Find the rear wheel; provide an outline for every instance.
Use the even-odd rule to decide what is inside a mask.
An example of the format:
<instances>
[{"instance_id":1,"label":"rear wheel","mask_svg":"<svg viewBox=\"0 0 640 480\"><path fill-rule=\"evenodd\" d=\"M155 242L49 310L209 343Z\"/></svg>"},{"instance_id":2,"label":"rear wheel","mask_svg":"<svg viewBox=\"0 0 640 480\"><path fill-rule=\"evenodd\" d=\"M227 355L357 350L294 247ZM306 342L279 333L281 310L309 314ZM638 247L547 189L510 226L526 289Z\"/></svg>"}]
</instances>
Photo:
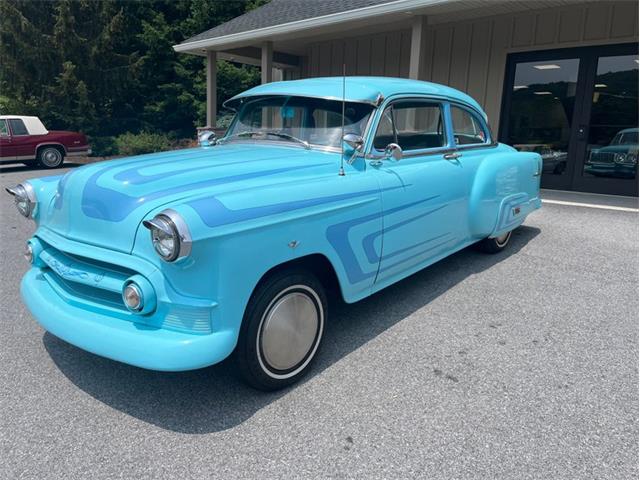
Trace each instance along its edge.
<instances>
[{"instance_id":1,"label":"rear wheel","mask_svg":"<svg viewBox=\"0 0 640 480\"><path fill-rule=\"evenodd\" d=\"M245 313L236 349L234 354L238 368L246 382L255 388L263 390L274 390L282 388L295 382L306 373L316 355L322 339L327 311L327 301L325 291L322 284L315 275L305 270L295 270L278 271L260 283L250 300Z\"/></svg>"},{"instance_id":2,"label":"rear wheel","mask_svg":"<svg viewBox=\"0 0 640 480\"><path fill-rule=\"evenodd\" d=\"M55 147L44 147L39 150L37 158L39 165L45 168L50 169L56 168L62 165L64 160L64 156L61 150Z\"/></svg>"},{"instance_id":3,"label":"rear wheel","mask_svg":"<svg viewBox=\"0 0 640 480\"><path fill-rule=\"evenodd\" d=\"M498 237L492 238L487 238L481 241L477 244L478 249L486 253L497 253L502 251L507 248L513 231L510 231L505 234Z\"/></svg>"}]
</instances>

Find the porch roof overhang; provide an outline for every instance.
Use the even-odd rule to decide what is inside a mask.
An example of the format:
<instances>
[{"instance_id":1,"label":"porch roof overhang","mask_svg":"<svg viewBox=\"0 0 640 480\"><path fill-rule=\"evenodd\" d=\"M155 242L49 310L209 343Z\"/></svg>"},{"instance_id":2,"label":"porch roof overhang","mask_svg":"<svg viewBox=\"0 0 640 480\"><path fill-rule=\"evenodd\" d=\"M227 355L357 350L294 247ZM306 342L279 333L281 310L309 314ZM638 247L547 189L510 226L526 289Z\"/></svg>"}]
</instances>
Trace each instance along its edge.
<instances>
[{"instance_id":1,"label":"porch roof overhang","mask_svg":"<svg viewBox=\"0 0 640 480\"><path fill-rule=\"evenodd\" d=\"M385 0L354 1L353 5L366 5L349 9L350 2L345 0L341 11L291 21L287 21L287 16L275 18L267 18L260 22L258 27L251 28L249 24L225 27L236 19L173 46L174 51L205 56L208 49L223 52L259 45L266 41L274 42L277 48L279 41L283 48L273 49L292 55L302 55L306 43L328 36L332 37L341 32L349 32L350 35L360 30L365 31L388 30L407 26L407 21L413 16L427 16L430 23L442 23L486 16L563 6L587 2L587 0L531 0L527 2L515 2L504 0L489 2L482 0ZM294 45L286 40L297 39ZM268 8L268 4L254 11ZM284 0L272 0L277 3ZM224 56L233 56L228 53Z\"/></svg>"}]
</instances>

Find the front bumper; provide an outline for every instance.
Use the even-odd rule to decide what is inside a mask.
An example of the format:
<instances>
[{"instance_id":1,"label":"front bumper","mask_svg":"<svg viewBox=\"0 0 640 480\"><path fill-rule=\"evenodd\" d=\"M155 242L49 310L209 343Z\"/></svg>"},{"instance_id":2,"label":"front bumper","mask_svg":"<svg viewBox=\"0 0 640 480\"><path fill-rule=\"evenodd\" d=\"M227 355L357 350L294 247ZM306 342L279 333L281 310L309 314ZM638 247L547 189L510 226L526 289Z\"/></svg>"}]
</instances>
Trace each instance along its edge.
<instances>
[{"instance_id":1,"label":"front bumper","mask_svg":"<svg viewBox=\"0 0 640 480\"><path fill-rule=\"evenodd\" d=\"M113 317L102 312L91 310L67 301L56 292L46 279L41 268L33 267L25 275L21 284L21 295L25 304L40 325L54 335L78 347L98 355L135 366L153 370L176 371L197 369L217 363L227 357L235 348L236 336L232 330L215 331L205 335L191 334L163 328L159 328Z\"/></svg>"}]
</instances>

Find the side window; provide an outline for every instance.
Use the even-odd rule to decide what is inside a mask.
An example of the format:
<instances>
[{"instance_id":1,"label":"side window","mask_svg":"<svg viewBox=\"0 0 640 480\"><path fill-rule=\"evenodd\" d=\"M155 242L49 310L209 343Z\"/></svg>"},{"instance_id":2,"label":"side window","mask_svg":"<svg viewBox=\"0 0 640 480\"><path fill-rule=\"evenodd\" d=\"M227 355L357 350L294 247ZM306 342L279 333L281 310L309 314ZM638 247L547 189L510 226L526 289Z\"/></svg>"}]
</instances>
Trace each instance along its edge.
<instances>
[{"instance_id":1,"label":"side window","mask_svg":"<svg viewBox=\"0 0 640 480\"><path fill-rule=\"evenodd\" d=\"M374 149L383 151L388 144L396 141L392 116L392 108L387 106L380 119L374 140Z\"/></svg>"},{"instance_id":2,"label":"side window","mask_svg":"<svg viewBox=\"0 0 640 480\"><path fill-rule=\"evenodd\" d=\"M0 136L9 136L8 128L7 125L6 120L0 120Z\"/></svg>"},{"instance_id":3,"label":"side window","mask_svg":"<svg viewBox=\"0 0 640 480\"><path fill-rule=\"evenodd\" d=\"M442 147L446 144L443 129L442 112L440 104L415 101L401 101L394 104L385 111L380 121L374 142L374 147L378 150L383 150L387 144L395 140L403 149L407 151Z\"/></svg>"},{"instance_id":4,"label":"side window","mask_svg":"<svg viewBox=\"0 0 640 480\"><path fill-rule=\"evenodd\" d=\"M14 135L28 135L28 132L25 126L23 121L20 119L8 119L8 121L11 127L12 133Z\"/></svg>"},{"instance_id":5,"label":"side window","mask_svg":"<svg viewBox=\"0 0 640 480\"><path fill-rule=\"evenodd\" d=\"M455 143L458 145L467 145L488 143L489 139L487 137L486 130L476 117L466 110L453 105L451 107L451 113Z\"/></svg>"}]
</instances>

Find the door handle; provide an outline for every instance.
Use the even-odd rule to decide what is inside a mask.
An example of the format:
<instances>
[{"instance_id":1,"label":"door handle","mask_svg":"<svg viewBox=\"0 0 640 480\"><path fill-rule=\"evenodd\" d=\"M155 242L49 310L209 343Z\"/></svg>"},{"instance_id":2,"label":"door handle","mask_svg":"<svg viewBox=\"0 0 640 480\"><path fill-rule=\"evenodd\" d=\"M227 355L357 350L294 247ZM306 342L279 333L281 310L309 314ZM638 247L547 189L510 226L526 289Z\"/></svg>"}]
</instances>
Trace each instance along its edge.
<instances>
[{"instance_id":1,"label":"door handle","mask_svg":"<svg viewBox=\"0 0 640 480\"><path fill-rule=\"evenodd\" d=\"M449 153L445 153L443 156L444 159L449 160L456 160L461 157L461 154L457 152L451 152Z\"/></svg>"}]
</instances>

